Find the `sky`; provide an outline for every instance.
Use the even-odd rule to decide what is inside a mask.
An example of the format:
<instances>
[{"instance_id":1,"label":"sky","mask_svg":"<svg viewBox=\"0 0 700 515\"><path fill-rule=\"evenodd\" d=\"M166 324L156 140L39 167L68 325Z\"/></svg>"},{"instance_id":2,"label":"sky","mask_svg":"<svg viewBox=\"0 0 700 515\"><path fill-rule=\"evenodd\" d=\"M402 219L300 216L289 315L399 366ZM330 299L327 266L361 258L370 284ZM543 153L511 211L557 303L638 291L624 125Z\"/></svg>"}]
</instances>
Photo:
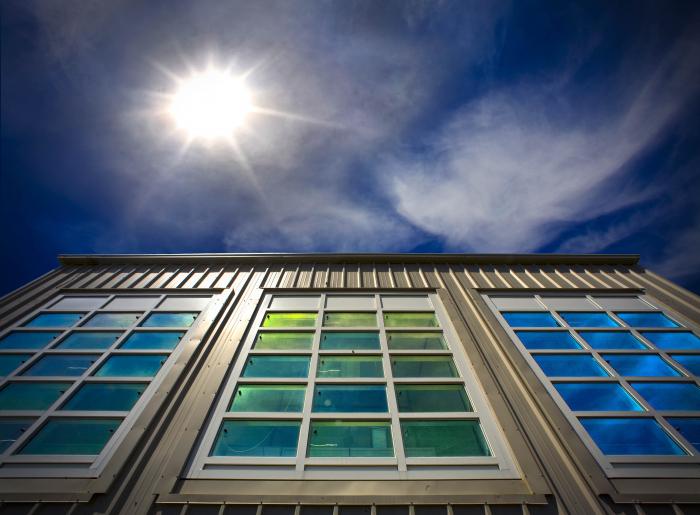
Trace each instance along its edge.
<instances>
[{"instance_id":1,"label":"sky","mask_svg":"<svg viewBox=\"0 0 700 515\"><path fill-rule=\"evenodd\" d=\"M3 237L1 293L5 293L57 266L56 255L64 253L284 252L490 252L636 253L646 267L700 293L700 3L693 1L415 1L270 1L2 0L1 5L1 128L0 221ZM182 79L211 67L225 68L244 77L255 103L267 111L251 114L231 142L189 142L165 113L168 99Z\"/></svg>"}]
</instances>

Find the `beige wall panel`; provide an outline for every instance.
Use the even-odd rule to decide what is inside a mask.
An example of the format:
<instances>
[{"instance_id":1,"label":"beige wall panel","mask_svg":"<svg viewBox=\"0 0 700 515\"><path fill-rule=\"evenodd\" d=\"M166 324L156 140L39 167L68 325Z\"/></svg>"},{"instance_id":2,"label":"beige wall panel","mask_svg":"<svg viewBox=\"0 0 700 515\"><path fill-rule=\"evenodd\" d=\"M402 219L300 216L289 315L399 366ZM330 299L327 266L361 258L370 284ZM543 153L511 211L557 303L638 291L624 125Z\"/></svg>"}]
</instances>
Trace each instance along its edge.
<instances>
[{"instance_id":1,"label":"beige wall panel","mask_svg":"<svg viewBox=\"0 0 700 515\"><path fill-rule=\"evenodd\" d=\"M224 269L222 265L215 265L210 267L207 272L199 283L198 287L203 288L212 288L216 282L220 275Z\"/></svg>"},{"instance_id":2,"label":"beige wall panel","mask_svg":"<svg viewBox=\"0 0 700 515\"><path fill-rule=\"evenodd\" d=\"M219 276L216 281L213 285L214 288L230 288L240 269L231 267L232 268L227 267Z\"/></svg>"}]
</instances>

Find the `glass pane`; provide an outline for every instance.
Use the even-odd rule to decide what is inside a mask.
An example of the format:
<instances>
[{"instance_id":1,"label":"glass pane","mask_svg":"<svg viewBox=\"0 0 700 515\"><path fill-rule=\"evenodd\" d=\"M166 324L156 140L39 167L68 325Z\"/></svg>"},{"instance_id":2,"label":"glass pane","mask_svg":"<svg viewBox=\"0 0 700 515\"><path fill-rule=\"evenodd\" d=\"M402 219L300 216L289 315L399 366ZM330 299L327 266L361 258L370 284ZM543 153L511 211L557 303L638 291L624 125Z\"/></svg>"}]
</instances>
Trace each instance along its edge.
<instances>
[{"instance_id":1,"label":"glass pane","mask_svg":"<svg viewBox=\"0 0 700 515\"><path fill-rule=\"evenodd\" d=\"M211 456L257 456L280 457L295 457L300 427L299 421L245 420L228 420L223 422L211 452Z\"/></svg>"},{"instance_id":2,"label":"glass pane","mask_svg":"<svg viewBox=\"0 0 700 515\"><path fill-rule=\"evenodd\" d=\"M148 332L134 332L120 345L120 349L156 350L173 350L179 343L185 332L158 332L150 331Z\"/></svg>"},{"instance_id":3,"label":"glass pane","mask_svg":"<svg viewBox=\"0 0 700 515\"><path fill-rule=\"evenodd\" d=\"M15 418L4 418L0 420L0 452L4 452L8 448L25 432L34 421L33 419Z\"/></svg>"},{"instance_id":4,"label":"glass pane","mask_svg":"<svg viewBox=\"0 0 700 515\"><path fill-rule=\"evenodd\" d=\"M106 411L126 411L130 410L144 392L149 384L143 383L101 383L84 383L80 388L61 408L63 410L83 410Z\"/></svg>"},{"instance_id":5,"label":"glass pane","mask_svg":"<svg viewBox=\"0 0 700 515\"><path fill-rule=\"evenodd\" d=\"M27 361L31 356L30 354L0 354L0 376L7 376L19 366Z\"/></svg>"},{"instance_id":6,"label":"glass pane","mask_svg":"<svg viewBox=\"0 0 700 515\"><path fill-rule=\"evenodd\" d=\"M680 355L672 355L673 359L682 365L691 373L695 375L700 376L700 355Z\"/></svg>"},{"instance_id":7,"label":"glass pane","mask_svg":"<svg viewBox=\"0 0 700 515\"><path fill-rule=\"evenodd\" d=\"M52 419L40 429L38 433L20 450L20 454L42 454L94 455L99 454L120 424L122 419Z\"/></svg>"},{"instance_id":8,"label":"glass pane","mask_svg":"<svg viewBox=\"0 0 700 515\"><path fill-rule=\"evenodd\" d=\"M643 409L625 389L619 383L555 383L554 386L571 409L575 411L643 411Z\"/></svg>"},{"instance_id":9,"label":"glass pane","mask_svg":"<svg viewBox=\"0 0 700 515\"><path fill-rule=\"evenodd\" d=\"M285 312L268 312L265 316L262 326L265 327L314 327L316 323L317 313Z\"/></svg>"},{"instance_id":10,"label":"glass pane","mask_svg":"<svg viewBox=\"0 0 700 515\"><path fill-rule=\"evenodd\" d=\"M572 327L617 327L620 325L609 316L605 313L593 312L561 312L557 313Z\"/></svg>"},{"instance_id":11,"label":"glass pane","mask_svg":"<svg viewBox=\"0 0 700 515\"><path fill-rule=\"evenodd\" d=\"M568 331L517 331L516 334L520 340L527 349L580 349L581 347L578 343Z\"/></svg>"},{"instance_id":12,"label":"glass pane","mask_svg":"<svg viewBox=\"0 0 700 515\"><path fill-rule=\"evenodd\" d=\"M679 433L695 447L700 450L700 418L667 418L667 420Z\"/></svg>"},{"instance_id":13,"label":"glass pane","mask_svg":"<svg viewBox=\"0 0 700 515\"><path fill-rule=\"evenodd\" d=\"M379 334L375 332L323 332L321 337L320 350L371 350L380 349Z\"/></svg>"},{"instance_id":14,"label":"glass pane","mask_svg":"<svg viewBox=\"0 0 700 515\"><path fill-rule=\"evenodd\" d=\"M402 421L401 426L406 457L439 457L462 456L491 456L488 445L484 437L478 421L474 420L429 420L427 421Z\"/></svg>"},{"instance_id":15,"label":"glass pane","mask_svg":"<svg viewBox=\"0 0 700 515\"><path fill-rule=\"evenodd\" d=\"M57 348L66 349L105 349L111 346L123 333L119 332L73 332L58 345Z\"/></svg>"},{"instance_id":16,"label":"glass pane","mask_svg":"<svg viewBox=\"0 0 700 515\"><path fill-rule=\"evenodd\" d=\"M464 412L473 411L465 391L463 385L416 385L398 384L395 385L398 407L400 412Z\"/></svg>"},{"instance_id":17,"label":"glass pane","mask_svg":"<svg viewBox=\"0 0 700 515\"><path fill-rule=\"evenodd\" d=\"M298 350L311 349L314 333L308 332L267 332L258 334L253 348L260 349L291 350Z\"/></svg>"},{"instance_id":18,"label":"glass pane","mask_svg":"<svg viewBox=\"0 0 700 515\"><path fill-rule=\"evenodd\" d=\"M48 408L73 384L69 382L53 383L55 382L17 382L15 383L10 383L0 391L0 410L43 410Z\"/></svg>"},{"instance_id":19,"label":"glass pane","mask_svg":"<svg viewBox=\"0 0 700 515\"><path fill-rule=\"evenodd\" d=\"M369 313L347 312L324 313L323 325L327 327L376 327L377 323L376 314L373 312Z\"/></svg>"},{"instance_id":20,"label":"glass pane","mask_svg":"<svg viewBox=\"0 0 700 515\"><path fill-rule=\"evenodd\" d=\"M95 376L128 377L151 377L155 375L168 358L167 355L158 354L156 355L113 355L102 365L96 373Z\"/></svg>"},{"instance_id":21,"label":"glass pane","mask_svg":"<svg viewBox=\"0 0 700 515\"><path fill-rule=\"evenodd\" d=\"M236 390L231 400L228 411L237 412L300 412L303 410L304 398L306 389L306 385L239 385Z\"/></svg>"},{"instance_id":22,"label":"glass pane","mask_svg":"<svg viewBox=\"0 0 700 515\"><path fill-rule=\"evenodd\" d=\"M317 377L383 377L383 373L382 360L380 356L339 356L323 355L319 357Z\"/></svg>"},{"instance_id":23,"label":"glass pane","mask_svg":"<svg viewBox=\"0 0 700 515\"><path fill-rule=\"evenodd\" d=\"M685 331L681 331L679 332L642 332L641 335L661 349L668 350L700 350L700 339L693 333Z\"/></svg>"},{"instance_id":24,"label":"glass pane","mask_svg":"<svg viewBox=\"0 0 700 515\"><path fill-rule=\"evenodd\" d=\"M586 342L594 349L646 349L647 347L631 333L627 331L579 331L579 335L583 337Z\"/></svg>"},{"instance_id":25,"label":"glass pane","mask_svg":"<svg viewBox=\"0 0 700 515\"><path fill-rule=\"evenodd\" d=\"M386 327L439 327L439 323L434 313L430 312L396 312L392 313L384 312L384 323Z\"/></svg>"},{"instance_id":26,"label":"glass pane","mask_svg":"<svg viewBox=\"0 0 700 515\"><path fill-rule=\"evenodd\" d=\"M603 354L602 357L608 363L622 376L677 376L682 375L657 355L625 355Z\"/></svg>"},{"instance_id":27,"label":"glass pane","mask_svg":"<svg viewBox=\"0 0 700 515\"><path fill-rule=\"evenodd\" d=\"M142 313L98 313L89 319L83 326L86 327L125 328L132 325L141 317Z\"/></svg>"},{"instance_id":28,"label":"glass pane","mask_svg":"<svg viewBox=\"0 0 700 515\"><path fill-rule=\"evenodd\" d=\"M313 412L360 412L364 413L375 412L388 412L386 393L386 389L384 385L317 385L314 392Z\"/></svg>"},{"instance_id":29,"label":"glass pane","mask_svg":"<svg viewBox=\"0 0 700 515\"><path fill-rule=\"evenodd\" d=\"M197 312L170 313L162 312L150 314L141 325L143 327L190 327L196 319L199 313Z\"/></svg>"},{"instance_id":30,"label":"glass pane","mask_svg":"<svg viewBox=\"0 0 700 515\"><path fill-rule=\"evenodd\" d=\"M631 384L654 409L661 410L700 410L700 389L694 383L653 383L633 382Z\"/></svg>"},{"instance_id":31,"label":"glass pane","mask_svg":"<svg viewBox=\"0 0 700 515\"><path fill-rule=\"evenodd\" d=\"M42 358L21 375L34 376L80 376L96 361L99 355L47 355Z\"/></svg>"},{"instance_id":32,"label":"glass pane","mask_svg":"<svg viewBox=\"0 0 700 515\"><path fill-rule=\"evenodd\" d=\"M310 357L306 356L276 356L249 356L248 362L243 373L243 377L307 377L310 361Z\"/></svg>"},{"instance_id":33,"label":"glass pane","mask_svg":"<svg viewBox=\"0 0 700 515\"><path fill-rule=\"evenodd\" d=\"M307 457L394 457L391 433L391 422L373 421L313 421L311 424Z\"/></svg>"},{"instance_id":34,"label":"glass pane","mask_svg":"<svg viewBox=\"0 0 700 515\"><path fill-rule=\"evenodd\" d=\"M615 314L627 324L633 327L679 327L679 325L662 313L656 312L616 312Z\"/></svg>"},{"instance_id":35,"label":"glass pane","mask_svg":"<svg viewBox=\"0 0 700 515\"><path fill-rule=\"evenodd\" d=\"M534 359L546 375L552 377L564 377L609 376L604 369L594 358L588 355L536 355Z\"/></svg>"},{"instance_id":36,"label":"glass pane","mask_svg":"<svg viewBox=\"0 0 700 515\"><path fill-rule=\"evenodd\" d=\"M0 340L0 349L39 349L44 347L48 344L60 334L59 332L26 332L12 331Z\"/></svg>"},{"instance_id":37,"label":"glass pane","mask_svg":"<svg viewBox=\"0 0 700 515\"><path fill-rule=\"evenodd\" d=\"M44 313L39 315L26 324L27 327L68 327L72 326L84 316L84 313Z\"/></svg>"},{"instance_id":38,"label":"glass pane","mask_svg":"<svg viewBox=\"0 0 700 515\"><path fill-rule=\"evenodd\" d=\"M398 332L392 331L387 333L387 340L389 349L394 350L443 350L447 348L442 333L438 332L427 332L423 333L411 332Z\"/></svg>"},{"instance_id":39,"label":"glass pane","mask_svg":"<svg viewBox=\"0 0 700 515\"><path fill-rule=\"evenodd\" d=\"M458 373L454 364L450 356L392 356L392 368L394 377L458 377Z\"/></svg>"},{"instance_id":40,"label":"glass pane","mask_svg":"<svg viewBox=\"0 0 700 515\"><path fill-rule=\"evenodd\" d=\"M511 327L559 327L559 324L551 314L546 312L503 312L502 315Z\"/></svg>"},{"instance_id":41,"label":"glass pane","mask_svg":"<svg viewBox=\"0 0 700 515\"><path fill-rule=\"evenodd\" d=\"M685 453L654 419L646 418L580 418L581 423L604 454L609 455L684 455Z\"/></svg>"}]
</instances>

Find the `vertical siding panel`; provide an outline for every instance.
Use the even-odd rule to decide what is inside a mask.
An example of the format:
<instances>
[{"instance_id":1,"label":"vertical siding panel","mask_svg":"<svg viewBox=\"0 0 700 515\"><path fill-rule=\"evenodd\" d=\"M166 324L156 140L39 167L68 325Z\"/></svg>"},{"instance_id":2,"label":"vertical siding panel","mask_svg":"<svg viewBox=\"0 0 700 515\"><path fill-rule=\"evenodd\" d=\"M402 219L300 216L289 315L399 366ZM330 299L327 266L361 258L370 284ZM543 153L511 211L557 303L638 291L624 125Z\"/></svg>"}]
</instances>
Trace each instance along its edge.
<instances>
[{"instance_id":1,"label":"vertical siding panel","mask_svg":"<svg viewBox=\"0 0 700 515\"><path fill-rule=\"evenodd\" d=\"M107 281L100 285L100 288L117 288L121 282L125 280L136 270L136 266L124 266L116 273L111 276Z\"/></svg>"},{"instance_id":2,"label":"vertical siding panel","mask_svg":"<svg viewBox=\"0 0 700 515\"><path fill-rule=\"evenodd\" d=\"M524 276L525 276L538 288L545 288L541 272L540 273L539 269L531 266L523 266L522 268Z\"/></svg>"},{"instance_id":3,"label":"vertical siding panel","mask_svg":"<svg viewBox=\"0 0 700 515\"><path fill-rule=\"evenodd\" d=\"M178 268L178 271L174 274L170 280L164 287L167 288L181 288L184 283L186 282L189 277L194 271L194 267L190 265L183 265Z\"/></svg>"},{"instance_id":4,"label":"vertical siding panel","mask_svg":"<svg viewBox=\"0 0 700 515\"><path fill-rule=\"evenodd\" d=\"M478 288L486 288L493 287L493 285L488 283L485 277L481 273L481 268L477 265L468 265L465 267L465 271Z\"/></svg>"},{"instance_id":5,"label":"vertical siding panel","mask_svg":"<svg viewBox=\"0 0 700 515\"><path fill-rule=\"evenodd\" d=\"M279 279L278 288L293 288L298 271L299 265L297 264L288 264L290 265L285 265Z\"/></svg>"},{"instance_id":6,"label":"vertical siding panel","mask_svg":"<svg viewBox=\"0 0 700 515\"><path fill-rule=\"evenodd\" d=\"M113 277L119 273L124 267L120 265L113 265L108 268L105 272L96 277L89 283L84 286L86 288L103 288L103 285L109 283Z\"/></svg>"},{"instance_id":7,"label":"vertical siding panel","mask_svg":"<svg viewBox=\"0 0 700 515\"><path fill-rule=\"evenodd\" d=\"M225 288L223 289L231 288L234 280L240 269L231 267L232 268L226 267L222 271L214 284L214 288Z\"/></svg>"},{"instance_id":8,"label":"vertical siding panel","mask_svg":"<svg viewBox=\"0 0 700 515\"><path fill-rule=\"evenodd\" d=\"M642 288L644 287L642 283L638 282L636 275L631 268L623 267L616 266L612 268L616 276L625 282L631 285L635 288Z\"/></svg>"},{"instance_id":9,"label":"vertical siding panel","mask_svg":"<svg viewBox=\"0 0 700 515\"><path fill-rule=\"evenodd\" d=\"M542 285L541 288L556 288L560 287L557 283L550 278L548 273L540 266L529 266L525 269L530 275L533 279L533 280Z\"/></svg>"},{"instance_id":10,"label":"vertical siding panel","mask_svg":"<svg viewBox=\"0 0 700 515\"><path fill-rule=\"evenodd\" d=\"M345 279L344 274L344 265L330 265L329 268L329 278L328 287L333 288L343 288Z\"/></svg>"},{"instance_id":11,"label":"vertical siding panel","mask_svg":"<svg viewBox=\"0 0 700 515\"><path fill-rule=\"evenodd\" d=\"M271 265L267 270L266 275L262 281L263 287L268 288L275 288L279 287L280 283L281 277L285 269L280 265Z\"/></svg>"},{"instance_id":12,"label":"vertical siding panel","mask_svg":"<svg viewBox=\"0 0 700 515\"><path fill-rule=\"evenodd\" d=\"M359 272L357 264L347 264L346 267L346 287L351 288L359 288L362 286Z\"/></svg>"},{"instance_id":13,"label":"vertical siding panel","mask_svg":"<svg viewBox=\"0 0 700 515\"><path fill-rule=\"evenodd\" d=\"M625 288L629 286L619 280L614 276L614 272L611 266L600 266L598 272L599 274L612 284L613 287L618 288Z\"/></svg>"},{"instance_id":14,"label":"vertical siding panel","mask_svg":"<svg viewBox=\"0 0 700 515\"><path fill-rule=\"evenodd\" d=\"M428 287L424 280L420 272L420 266L413 264L407 264L406 267L406 272L409 278L411 285L416 288L423 288Z\"/></svg>"},{"instance_id":15,"label":"vertical siding panel","mask_svg":"<svg viewBox=\"0 0 700 515\"><path fill-rule=\"evenodd\" d=\"M586 285L576 278L571 272L568 266L564 265L558 265L554 268L554 272L556 276L561 278L566 287L573 288L577 289L582 287L586 287Z\"/></svg>"},{"instance_id":16,"label":"vertical siding panel","mask_svg":"<svg viewBox=\"0 0 700 515\"><path fill-rule=\"evenodd\" d=\"M155 280L147 286L152 289L165 287L172 278L178 273L179 267L174 265L170 265L165 268L162 272Z\"/></svg>"},{"instance_id":17,"label":"vertical siding panel","mask_svg":"<svg viewBox=\"0 0 700 515\"><path fill-rule=\"evenodd\" d=\"M589 281L594 284L596 288L601 287L607 289L612 288L609 282L604 280L604 278L599 272L599 268L597 267L584 266L580 267L582 272Z\"/></svg>"},{"instance_id":18,"label":"vertical siding panel","mask_svg":"<svg viewBox=\"0 0 700 515\"><path fill-rule=\"evenodd\" d=\"M388 266L384 264L379 264L375 266L377 282L378 282L378 287L386 289L394 288L393 277L392 277Z\"/></svg>"},{"instance_id":19,"label":"vertical siding panel","mask_svg":"<svg viewBox=\"0 0 700 515\"><path fill-rule=\"evenodd\" d=\"M406 264L403 264L403 275L405 278L406 283L408 288L414 288L415 286L413 282L412 278L408 271Z\"/></svg>"},{"instance_id":20,"label":"vertical siding panel","mask_svg":"<svg viewBox=\"0 0 700 515\"><path fill-rule=\"evenodd\" d=\"M437 265L433 264L434 276L438 283L437 288L446 288L445 277L449 275L449 265Z\"/></svg>"},{"instance_id":21,"label":"vertical siding panel","mask_svg":"<svg viewBox=\"0 0 700 515\"><path fill-rule=\"evenodd\" d=\"M526 274L523 266L517 265L509 267L509 273L510 275L520 288L537 288L538 286L532 278Z\"/></svg>"},{"instance_id":22,"label":"vertical siding panel","mask_svg":"<svg viewBox=\"0 0 700 515\"><path fill-rule=\"evenodd\" d=\"M307 288L311 287L313 279L313 264L304 264L300 266L295 286L299 288Z\"/></svg>"},{"instance_id":23,"label":"vertical siding panel","mask_svg":"<svg viewBox=\"0 0 700 515\"><path fill-rule=\"evenodd\" d=\"M328 270L328 266L322 265L317 267L314 276L314 288L324 288L328 283L328 279L329 275Z\"/></svg>"},{"instance_id":24,"label":"vertical siding panel","mask_svg":"<svg viewBox=\"0 0 700 515\"><path fill-rule=\"evenodd\" d=\"M377 285L375 281L374 265L364 264L360 266L360 272L362 275L362 283L364 288L377 288Z\"/></svg>"},{"instance_id":25,"label":"vertical siding panel","mask_svg":"<svg viewBox=\"0 0 700 515\"><path fill-rule=\"evenodd\" d=\"M583 267L579 266L572 266L568 268L572 278L574 278L577 282L582 283L585 287L590 288L594 288L596 287L585 275Z\"/></svg>"},{"instance_id":26,"label":"vertical siding panel","mask_svg":"<svg viewBox=\"0 0 700 515\"><path fill-rule=\"evenodd\" d=\"M466 266L462 265L461 270L457 275L463 277L464 279L461 284L468 284L470 288L478 288L479 286L478 284L472 276L472 274L468 271Z\"/></svg>"},{"instance_id":27,"label":"vertical siding panel","mask_svg":"<svg viewBox=\"0 0 700 515\"><path fill-rule=\"evenodd\" d=\"M391 267L392 272L395 282L396 286L400 288L410 288L411 284L408 278L404 264L396 264Z\"/></svg>"},{"instance_id":28,"label":"vertical siding panel","mask_svg":"<svg viewBox=\"0 0 700 515\"><path fill-rule=\"evenodd\" d=\"M145 275L151 270L151 265L139 265L135 270L118 285L119 288L127 289L131 289L137 283L142 280Z\"/></svg>"},{"instance_id":29,"label":"vertical siding panel","mask_svg":"<svg viewBox=\"0 0 700 515\"><path fill-rule=\"evenodd\" d=\"M28 304L40 301L44 298L48 299L51 293L58 288L65 287L69 283L73 274L81 275L73 269L65 268L56 270L41 277L42 281L32 282L13 293L13 295L3 297L2 307L0 310L0 317L2 325L17 318L17 312Z\"/></svg>"},{"instance_id":30,"label":"vertical siding panel","mask_svg":"<svg viewBox=\"0 0 700 515\"><path fill-rule=\"evenodd\" d=\"M572 287L563 279L563 277L556 273L556 271L554 267L550 265L547 265L540 267L544 277L556 288L568 288Z\"/></svg>"},{"instance_id":31,"label":"vertical siding panel","mask_svg":"<svg viewBox=\"0 0 700 515\"><path fill-rule=\"evenodd\" d=\"M85 287L85 285L90 283L104 271L108 269L109 267L105 265L100 266L89 266L81 267L82 269L78 274L78 276L74 282L72 283L70 287L75 288L81 288Z\"/></svg>"},{"instance_id":32,"label":"vertical siding panel","mask_svg":"<svg viewBox=\"0 0 700 515\"><path fill-rule=\"evenodd\" d=\"M497 284L501 283L504 285L500 287L502 287L511 289L515 287L516 288L522 286L509 274L510 270L508 266L504 266L498 267L495 266L491 268L495 277L494 283Z\"/></svg>"},{"instance_id":33,"label":"vertical siding panel","mask_svg":"<svg viewBox=\"0 0 700 515\"><path fill-rule=\"evenodd\" d=\"M189 289L196 288L198 283L202 280L206 273L209 267L203 266L197 266L193 271L188 278L180 288L187 288Z\"/></svg>"},{"instance_id":34,"label":"vertical siding panel","mask_svg":"<svg viewBox=\"0 0 700 515\"><path fill-rule=\"evenodd\" d=\"M212 288L215 283L225 268L222 266L218 265L210 268L197 287L204 289Z\"/></svg>"}]
</instances>

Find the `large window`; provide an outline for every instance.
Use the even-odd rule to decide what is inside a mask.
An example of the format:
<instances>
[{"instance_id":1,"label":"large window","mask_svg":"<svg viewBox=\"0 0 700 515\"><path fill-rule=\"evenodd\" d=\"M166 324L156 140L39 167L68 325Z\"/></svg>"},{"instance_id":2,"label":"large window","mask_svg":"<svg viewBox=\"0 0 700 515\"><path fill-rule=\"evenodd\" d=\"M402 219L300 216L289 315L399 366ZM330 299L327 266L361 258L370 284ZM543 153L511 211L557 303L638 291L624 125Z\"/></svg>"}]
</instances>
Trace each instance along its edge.
<instances>
[{"instance_id":1,"label":"large window","mask_svg":"<svg viewBox=\"0 0 700 515\"><path fill-rule=\"evenodd\" d=\"M517 477L507 449L456 335L435 294L327 294L267 294L263 299L220 394L189 471L189 478L257 477L264 478L324 478Z\"/></svg>"}]
</instances>

